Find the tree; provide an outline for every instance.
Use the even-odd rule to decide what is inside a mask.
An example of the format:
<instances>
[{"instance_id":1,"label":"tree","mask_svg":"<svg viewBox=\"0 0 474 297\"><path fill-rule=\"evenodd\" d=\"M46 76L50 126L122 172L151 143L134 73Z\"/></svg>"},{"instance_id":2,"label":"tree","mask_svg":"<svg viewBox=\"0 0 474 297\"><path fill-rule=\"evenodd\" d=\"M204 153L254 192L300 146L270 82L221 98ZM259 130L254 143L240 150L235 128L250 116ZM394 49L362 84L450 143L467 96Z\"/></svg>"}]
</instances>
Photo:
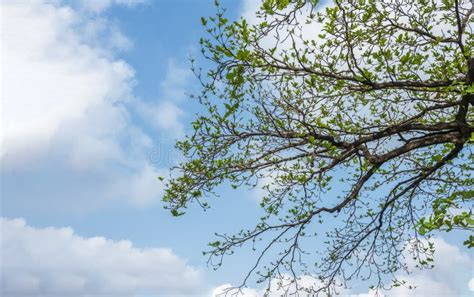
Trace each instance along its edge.
<instances>
[{"instance_id":1,"label":"tree","mask_svg":"<svg viewBox=\"0 0 474 297\"><path fill-rule=\"evenodd\" d=\"M474 38L471 17L474 11L472 1L450 0L367 0L335 1L329 4L306 0L264 0L256 21L240 20L232 22L225 18L225 10L218 6L217 16L201 20L210 37L201 41L202 53L214 65L208 70L192 67L202 83L202 93L195 97L208 110L193 122L194 132L176 146L188 159L174 169L163 199L174 216L180 216L190 203L198 203L205 208L209 207L208 199L221 184L233 187L263 187L267 192L260 202L264 215L256 221L255 227L234 235L220 234L208 253L211 265L220 266L224 257L244 245L254 244L258 252L254 265L244 279L242 286L254 275L261 281L284 278L297 282L300 275L314 275L321 281L322 286L300 289L312 294L329 292L355 278L366 280L375 288L387 287L384 275L390 275L394 286L402 285L394 273L411 268L404 259L409 252L421 267L432 267L433 244L424 240L440 230L474 230L471 207L473 198L474 66L473 52ZM326 249L311 250L314 242L325 242ZM471 234L464 244L469 248L474 246Z\"/></svg>"}]
</instances>

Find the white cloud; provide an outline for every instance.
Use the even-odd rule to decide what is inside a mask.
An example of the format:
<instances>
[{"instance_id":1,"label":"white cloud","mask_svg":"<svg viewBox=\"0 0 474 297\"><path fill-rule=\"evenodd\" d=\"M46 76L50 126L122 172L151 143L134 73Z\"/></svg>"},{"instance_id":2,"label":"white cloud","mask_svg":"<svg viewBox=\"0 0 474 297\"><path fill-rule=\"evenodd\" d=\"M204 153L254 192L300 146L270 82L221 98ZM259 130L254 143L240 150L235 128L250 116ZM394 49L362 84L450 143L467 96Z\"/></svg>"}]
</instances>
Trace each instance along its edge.
<instances>
[{"instance_id":1,"label":"white cloud","mask_svg":"<svg viewBox=\"0 0 474 297\"><path fill-rule=\"evenodd\" d=\"M387 292L387 296L395 296L399 297L406 296L467 296L466 285L474 275L474 259L469 255L456 246L448 243L441 238L434 238L435 250L434 260L435 268L428 270L415 270L412 274L407 276L401 274L400 279L405 280L407 284L417 286L413 291L405 287L396 288L391 291Z\"/></svg>"},{"instance_id":2,"label":"white cloud","mask_svg":"<svg viewBox=\"0 0 474 297\"><path fill-rule=\"evenodd\" d=\"M225 296L226 290L233 287L232 286L231 284L224 284L222 285L217 287L213 289L210 296L212 297L219 296ZM241 297L256 297L260 296L258 291L255 289L247 288L243 288L238 296Z\"/></svg>"},{"instance_id":3,"label":"white cloud","mask_svg":"<svg viewBox=\"0 0 474 297\"><path fill-rule=\"evenodd\" d=\"M242 13L241 13L243 18L253 25L258 23L258 19L256 16L256 12L260 9L261 3L261 1L245 0L243 2Z\"/></svg>"},{"instance_id":4,"label":"white cloud","mask_svg":"<svg viewBox=\"0 0 474 297\"><path fill-rule=\"evenodd\" d=\"M261 176L259 177L255 187L251 190L250 194L252 199L256 202L261 203L263 200L263 198L268 196L270 192L276 191L279 187L278 180L278 171L274 170L270 171L269 170L263 172Z\"/></svg>"},{"instance_id":5,"label":"white cloud","mask_svg":"<svg viewBox=\"0 0 474 297\"><path fill-rule=\"evenodd\" d=\"M471 278L471 279L468 284L468 286L469 290L474 292L474 278Z\"/></svg>"},{"instance_id":6,"label":"white cloud","mask_svg":"<svg viewBox=\"0 0 474 297\"><path fill-rule=\"evenodd\" d=\"M185 112L179 107L180 102L186 97L186 91L191 73L188 68L179 65L172 59L168 61L166 76L160 84L161 96L161 100L157 103L143 103L138 106L139 113L150 122L155 129L159 131L165 131L167 135L172 135L173 138L181 138L184 134L184 127L181 120Z\"/></svg>"},{"instance_id":7,"label":"white cloud","mask_svg":"<svg viewBox=\"0 0 474 297\"><path fill-rule=\"evenodd\" d=\"M282 279L272 279L270 283L270 289L267 293L267 287L261 289L249 288L243 288L240 293L235 296L242 297L254 297L263 296L272 297L287 296L284 294L294 295L296 290L299 294L303 294L306 292L301 289L297 291L298 288L310 288L316 289L321 287L321 282L317 278L309 276L303 276L299 278L298 283L298 287L294 283L289 281L292 279L287 275L282 275ZM232 285L228 284L224 284L213 289L210 296L225 296L226 292L237 293L235 290L229 291L229 288L232 288ZM347 296L347 290L343 290L338 293Z\"/></svg>"},{"instance_id":8,"label":"white cloud","mask_svg":"<svg viewBox=\"0 0 474 297\"><path fill-rule=\"evenodd\" d=\"M264 48L272 48L277 46L276 54L282 54L281 50L292 48L292 39L283 37L285 30L279 27L277 29L273 30L261 39L260 45ZM305 23L310 13L309 6L308 9L304 8L296 16L301 27L301 34L306 38L311 39L317 42L321 41L317 36L322 33L322 24L314 21L309 24ZM262 1L248 0L244 0L241 15L250 25L256 25L263 21L256 13L260 10ZM316 10L322 11L327 7L334 4L330 1L321 1ZM295 42L296 48L305 48L302 38L295 38ZM265 16L268 18L264 21L270 22L273 20L280 18L274 15L272 16ZM276 38L277 34L276 33L277 30L279 31L280 39Z\"/></svg>"},{"instance_id":9,"label":"white cloud","mask_svg":"<svg viewBox=\"0 0 474 297\"><path fill-rule=\"evenodd\" d=\"M179 105L186 96L186 91L191 73L189 69L176 63L174 59L168 61L166 76L160 84L160 96L161 100L157 103L140 103L137 107L139 113L144 118L158 131L163 132L168 136L170 135L174 138L181 138L184 134L184 127L181 120L185 113Z\"/></svg>"},{"instance_id":10,"label":"white cloud","mask_svg":"<svg viewBox=\"0 0 474 297\"><path fill-rule=\"evenodd\" d=\"M1 244L2 266L2 296L36 296L40 295L71 296L83 296L87 294L97 294L114 296L126 294L149 293L164 295L194 294L201 289L202 276L200 271L189 265L169 249L165 248L137 248L129 241L115 241L100 237L85 238L77 235L71 228L34 228L27 225L23 219L10 219L0 218L2 237Z\"/></svg>"},{"instance_id":11,"label":"white cloud","mask_svg":"<svg viewBox=\"0 0 474 297\"><path fill-rule=\"evenodd\" d=\"M167 70L167 75L161 83L161 87L163 95L167 100L175 101L179 101L185 98L185 89L187 85L192 73L188 68L178 64L175 60L172 59L168 61Z\"/></svg>"},{"instance_id":12,"label":"white cloud","mask_svg":"<svg viewBox=\"0 0 474 297\"><path fill-rule=\"evenodd\" d=\"M261 178L260 178L257 183L255 188L252 189L251 193L252 199L259 203L260 203L267 194L268 196L268 189L271 189L271 187L276 187L274 178L270 176L266 176Z\"/></svg>"},{"instance_id":13,"label":"white cloud","mask_svg":"<svg viewBox=\"0 0 474 297\"><path fill-rule=\"evenodd\" d=\"M45 149L59 130L65 125L74 123L74 126L86 124L92 119L101 133L109 133L107 126L97 118L97 114L105 113L106 118L113 121L114 130L117 124L125 125L126 116L116 104L130 100L133 80L133 70L123 61L109 59L101 54L102 48L92 48L74 28L82 23L81 16L67 6L58 6L36 2L21 2L2 3L2 69L3 145L1 155L7 163L27 158Z\"/></svg>"},{"instance_id":14,"label":"white cloud","mask_svg":"<svg viewBox=\"0 0 474 297\"><path fill-rule=\"evenodd\" d=\"M151 112L150 119L159 130L166 131L170 133L175 136L179 137L184 134L184 128L180 120L184 113L176 104L171 101L164 101L152 106L148 111Z\"/></svg>"},{"instance_id":15,"label":"white cloud","mask_svg":"<svg viewBox=\"0 0 474 297\"><path fill-rule=\"evenodd\" d=\"M105 16L88 14L60 2L22 1L3 1L1 5L1 29L2 33L1 54L1 104L2 112L0 157L3 183L2 196L4 207L18 211L26 209L67 212L78 212L102 207L111 201L120 201L142 206L158 201L162 188L156 177L165 173L152 165L147 158L154 145L153 141L133 119L131 111L143 103L132 94L135 83L134 70L126 62L115 57L117 50L125 50L131 46L130 41ZM170 103L156 113L153 120L166 123L159 128L173 130L180 125L178 120L181 111ZM173 76L184 77L181 73L170 73L163 83L163 92L168 93L182 86ZM137 1L113 1L117 4L131 5Z\"/></svg>"},{"instance_id":16,"label":"white cloud","mask_svg":"<svg viewBox=\"0 0 474 297\"><path fill-rule=\"evenodd\" d=\"M435 245L436 251L434 259L435 268L430 270L417 270L409 275L398 275L399 280L405 280L407 284L417 287L413 290L406 287L398 287L389 291L379 292L370 291L367 293L356 293L346 289L339 290L340 296L363 297L376 297L374 296L389 297L430 296L469 296L467 289L474 291L474 259L467 254L458 247L448 243L444 240L436 237L433 241ZM245 297L264 296L265 289L246 288L239 296ZM308 276L303 276L300 281L300 286L305 287L318 286L317 280ZM268 296L279 296L285 292L278 288L276 280L272 280L271 292ZM212 296L224 293L225 289L231 287L230 283L216 287L212 292ZM290 292L295 290L292 286Z\"/></svg>"}]
</instances>

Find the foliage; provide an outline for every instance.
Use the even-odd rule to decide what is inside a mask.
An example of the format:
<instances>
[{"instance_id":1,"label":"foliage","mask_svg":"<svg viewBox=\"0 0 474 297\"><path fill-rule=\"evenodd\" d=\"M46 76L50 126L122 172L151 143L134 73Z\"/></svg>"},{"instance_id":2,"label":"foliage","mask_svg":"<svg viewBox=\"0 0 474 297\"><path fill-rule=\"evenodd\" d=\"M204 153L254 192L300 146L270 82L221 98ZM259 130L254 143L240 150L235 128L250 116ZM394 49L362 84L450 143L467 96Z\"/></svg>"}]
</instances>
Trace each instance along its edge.
<instances>
[{"instance_id":1,"label":"foliage","mask_svg":"<svg viewBox=\"0 0 474 297\"><path fill-rule=\"evenodd\" d=\"M401 284L394 276L397 271L410 268L404 260L409 251L422 267L431 267L433 246L420 240L437 231L472 230L473 156L473 89L474 67L473 53L474 37L471 19L473 8L471 1L447 0L334 1L328 5L306 0L264 0L255 20L229 21L219 6L216 16L201 21L210 37L201 39L202 53L214 65L209 71L193 68L202 83L202 93L196 97L207 110L193 121L194 132L176 145L188 160L175 168L163 199L174 216L182 215L189 204L195 201L205 208L218 185L229 184L233 187L263 187L267 193L260 201L264 214L252 228L233 235L223 234L209 246L210 263L219 267L224 256L247 244L253 245L259 253L242 286L255 274L261 282L284 276L297 281L300 275L316 275L323 285L301 289L313 294L329 292L355 278L366 280L375 288L384 288L383 275L392 275L395 287ZM312 242L324 242L327 248L315 250ZM472 234L465 245L473 247Z\"/></svg>"}]
</instances>

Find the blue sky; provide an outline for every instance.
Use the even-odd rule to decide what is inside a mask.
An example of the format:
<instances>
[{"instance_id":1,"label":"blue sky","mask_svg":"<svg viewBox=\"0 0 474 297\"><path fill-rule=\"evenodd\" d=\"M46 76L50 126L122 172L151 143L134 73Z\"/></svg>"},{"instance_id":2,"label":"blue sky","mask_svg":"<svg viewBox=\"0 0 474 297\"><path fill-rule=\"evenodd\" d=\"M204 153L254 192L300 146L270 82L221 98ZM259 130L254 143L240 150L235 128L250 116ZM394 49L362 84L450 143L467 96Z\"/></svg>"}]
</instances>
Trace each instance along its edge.
<instances>
[{"instance_id":1,"label":"blue sky","mask_svg":"<svg viewBox=\"0 0 474 297\"><path fill-rule=\"evenodd\" d=\"M252 263L252 254L245 251L227 259L226 264L218 272L206 267L202 252L213 238L214 232L234 232L256 220L260 213L255 191L241 189L237 191L223 190L220 197L212 200L212 209L205 212L192 207L186 216L173 219L160 203L162 187L156 177L167 174L167 169L180 159L173 147L174 140L188 131L193 114L200 111L199 106L184 94L198 90L197 82L189 70L189 56L199 57L199 39L204 33L199 17L214 14L213 0L136 0L2 1L2 126L1 169L2 255L3 293L7 296L38 296L42 294L99 295L129 295L176 296L180 295L209 296L219 286L238 283ZM420 296L433 290L459 296L474 290L473 269L473 255L460 248L460 237L437 238L440 249L440 266L437 271L415 273L410 279L421 284L417 293L398 291L399 296ZM255 9L256 1L222 0L230 18L247 15ZM361 283L354 292L345 290L345 294L368 293ZM258 286L247 291L247 296L261 295ZM456 277L439 277L455 273Z\"/></svg>"}]
</instances>

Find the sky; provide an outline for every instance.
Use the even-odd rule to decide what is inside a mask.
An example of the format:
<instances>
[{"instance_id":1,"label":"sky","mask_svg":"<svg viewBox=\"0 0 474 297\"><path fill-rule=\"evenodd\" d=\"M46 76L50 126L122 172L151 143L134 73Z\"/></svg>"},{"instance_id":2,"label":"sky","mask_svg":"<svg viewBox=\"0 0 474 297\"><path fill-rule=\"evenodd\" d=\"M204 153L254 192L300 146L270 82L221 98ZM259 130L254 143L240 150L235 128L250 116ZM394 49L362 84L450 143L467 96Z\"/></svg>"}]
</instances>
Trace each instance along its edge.
<instances>
[{"instance_id":1,"label":"sky","mask_svg":"<svg viewBox=\"0 0 474 297\"><path fill-rule=\"evenodd\" d=\"M214 15L213 0L53 0L49 1L1 0L1 144L0 148L1 216L1 296L213 296L226 286L239 284L252 264L252 252L244 251L226 259L225 265L217 271L207 266L202 252L217 232L234 232L256 221L261 214L258 204L258 190L222 190L219 198L213 199L211 209L205 212L195 207L179 218L173 218L160 202L163 186L156 177L167 175L168 168L180 161L179 153L173 149L174 140L186 134L195 113L203 110L185 94L196 92L200 86L190 71L189 57L199 57L199 39L205 33L200 24L200 17ZM433 270L414 273L403 277L419 286L410 292L402 288L391 292L386 296L467 296L474 291L474 255L462 248L461 239L454 236L436 237L438 267ZM251 17L258 4L256 0L222 0L230 18ZM368 296L372 294L362 285L340 292L345 295ZM244 292L244 296L262 296L261 286L255 285Z\"/></svg>"}]
</instances>

